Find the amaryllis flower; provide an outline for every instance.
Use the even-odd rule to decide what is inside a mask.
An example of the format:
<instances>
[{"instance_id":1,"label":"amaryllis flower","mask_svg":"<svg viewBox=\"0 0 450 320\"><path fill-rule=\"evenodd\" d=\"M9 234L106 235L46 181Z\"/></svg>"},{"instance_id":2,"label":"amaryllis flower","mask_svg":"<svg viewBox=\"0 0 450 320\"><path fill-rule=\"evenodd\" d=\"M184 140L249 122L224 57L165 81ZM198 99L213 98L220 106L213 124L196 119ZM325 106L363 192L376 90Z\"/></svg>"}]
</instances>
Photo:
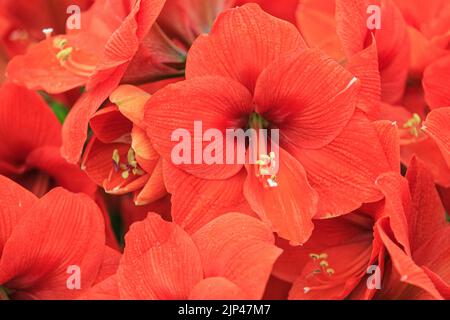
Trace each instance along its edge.
<instances>
[{"instance_id":1,"label":"amaryllis flower","mask_svg":"<svg viewBox=\"0 0 450 320\"><path fill-rule=\"evenodd\" d=\"M199 181L179 184L178 189L166 183L169 190L173 189L172 198L173 204L190 202L193 207L209 203L238 204L243 192L252 209L264 220L270 223L280 236L297 244L304 243L313 230L312 217L331 217L349 213L365 202L377 201L382 198L374 183L379 174L390 170L384 144L374 126L355 106L358 102L359 82L357 78L318 50L307 49L298 31L290 24L264 13L257 5L249 4L239 8L228 10L219 17L209 35L198 37L188 56L186 81L167 86L153 95L146 106L145 125L154 147L170 165L172 152L177 143L171 141L172 132L181 127L194 135L194 121L202 121L203 130L217 129L225 136L227 129L280 129L279 173L275 177L267 176L261 164L254 165L186 164L178 165L169 176L174 181L186 181L184 175L189 174ZM221 180L222 188L209 188ZM216 151L223 156L225 149ZM187 192L188 189L201 190L196 192ZM261 159L270 155L258 154Z\"/></svg>"},{"instance_id":2,"label":"amaryllis flower","mask_svg":"<svg viewBox=\"0 0 450 320\"><path fill-rule=\"evenodd\" d=\"M412 46L411 65L411 75L420 76L428 65L441 57L449 54L449 50L448 46L450 39L449 28L450 30L450 2L439 0L433 0L425 2L418 0L393 0L402 13L408 26L408 31L411 41Z\"/></svg>"},{"instance_id":3,"label":"amaryllis flower","mask_svg":"<svg viewBox=\"0 0 450 320\"><path fill-rule=\"evenodd\" d=\"M372 95L376 93L377 89L376 75L373 71L373 67L379 69L378 82L381 78L381 91L383 101L390 103L398 103L401 99L405 90L409 64L410 47L406 24L401 13L391 0L372 1L362 0L305 0L300 2L299 8L297 12L297 23L305 39L310 46L322 48L338 61L348 64L347 68L359 73L359 78L367 78L365 86L369 93L375 90ZM379 30L368 12L370 5L380 8L379 18ZM375 41L377 54L372 53L371 45ZM374 56L378 61L378 65L374 64ZM373 25L373 29L368 28Z\"/></svg>"},{"instance_id":4,"label":"amaryllis flower","mask_svg":"<svg viewBox=\"0 0 450 320\"><path fill-rule=\"evenodd\" d=\"M102 215L98 207L88 196L80 194L73 194L61 188L54 189L42 198L38 199L31 193L7 178L0 176L0 213L0 299L73 299L80 295L92 286L115 273L120 255L105 245L105 227ZM75 274L78 269L80 279L70 281L70 276ZM71 285L78 282L79 286L75 287Z\"/></svg>"},{"instance_id":5,"label":"amaryllis flower","mask_svg":"<svg viewBox=\"0 0 450 320\"><path fill-rule=\"evenodd\" d=\"M257 219L238 213L228 213L210 222L193 234L189 234L176 224L164 221L157 214L150 214L144 221L133 224L125 239L125 249L117 273L96 286L87 294L86 299L98 299L104 297L119 299L159 300L202 299L261 299L274 262L282 251L274 245L274 236L268 227Z\"/></svg>"},{"instance_id":6,"label":"amaryllis flower","mask_svg":"<svg viewBox=\"0 0 450 320\"><path fill-rule=\"evenodd\" d=\"M450 230L445 218L445 211L435 188L432 175L421 160L414 159L409 168L406 180L396 173L383 174L376 182L385 195L385 200L375 205L367 206L352 214L334 219L318 222L310 241L301 248L288 247L285 243L280 243L286 250L275 265L275 275L287 281L294 282L289 297L293 299L332 299L411 298L415 295L440 299L447 298L450 277L444 267L445 257L450 247L449 234ZM379 277L376 281L370 284L374 287L368 287L369 277Z\"/></svg>"},{"instance_id":7,"label":"amaryllis flower","mask_svg":"<svg viewBox=\"0 0 450 320\"><path fill-rule=\"evenodd\" d=\"M380 184L386 197L387 210L404 214L407 220L407 229L402 231L392 228L393 234L386 228L387 218L382 218L377 224L377 229L391 259L387 266L383 290L379 291L374 298L393 299L450 299L450 277L447 260L450 252L450 229L446 218L446 214L437 192L433 184L433 177L428 171L425 164L419 160L411 163L407 176L409 187L402 178L386 175L380 180ZM396 222L391 220L391 225Z\"/></svg>"},{"instance_id":8,"label":"amaryllis flower","mask_svg":"<svg viewBox=\"0 0 450 320\"><path fill-rule=\"evenodd\" d=\"M61 125L52 111L41 96L34 92L13 84L5 84L0 87L0 136L2 143L0 149L0 174L6 175L27 188L39 197L43 195L53 187L60 186L74 192L83 192L93 196L97 188L77 166L66 162L61 156L59 151L61 144Z\"/></svg>"},{"instance_id":9,"label":"amaryllis flower","mask_svg":"<svg viewBox=\"0 0 450 320\"><path fill-rule=\"evenodd\" d=\"M124 85L115 90L109 99L115 104L104 107L91 117L90 126L93 132L93 136L88 143L81 162L81 167L93 181L103 188L108 194L121 195L133 192L135 205L146 205L161 198L167 194L162 177L162 161L159 155L153 148L142 126L144 114L144 106L151 95L143 90L136 87Z\"/></svg>"},{"instance_id":10,"label":"amaryllis flower","mask_svg":"<svg viewBox=\"0 0 450 320\"><path fill-rule=\"evenodd\" d=\"M50 93L59 93L81 86L86 86L87 93L81 97L66 120L63 130L63 154L70 162L78 162L86 138L89 119L118 85L139 48L140 44L154 23L164 4L164 0L125 0L112 2L103 0L96 2L93 6L82 18L84 25L81 30L76 30L65 35L58 35L48 38L32 48L26 55L17 57L8 65L8 74L11 80L25 84L30 88L37 89L42 89Z\"/></svg>"},{"instance_id":11,"label":"amaryllis flower","mask_svg":"<svg viewBox=\"0 0 450 320\"><path fill-rule=\"evenodd\" d=\"M57 34L64 33L66 26L66 22L69 15L66 10L72 5L76 5L82 10L87 10L94 1L92 0L37 0L33 1L23 0L2 0L0 3L0 46L5 49L9 57L24 53L29 45L33 44L45 39L44 29L52 28Z\"/></svg>"}]
</instances>

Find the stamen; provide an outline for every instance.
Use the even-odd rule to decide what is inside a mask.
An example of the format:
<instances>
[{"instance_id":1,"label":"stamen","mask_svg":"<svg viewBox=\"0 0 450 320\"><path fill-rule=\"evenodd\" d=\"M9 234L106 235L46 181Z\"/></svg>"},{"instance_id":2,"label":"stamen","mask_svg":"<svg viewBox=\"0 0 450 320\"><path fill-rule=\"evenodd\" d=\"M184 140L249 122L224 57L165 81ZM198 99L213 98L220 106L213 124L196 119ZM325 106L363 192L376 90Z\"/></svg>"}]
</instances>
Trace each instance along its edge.
<instances>
[{"instance_id":1,"label":"stamen","mask_svg":"<svg viewBox=\"0 0 450 320\"><path fill-rule=\"evenodd\" d=\"M57 49L61 49L60 50L64 49L64 48L67 44L67 39L63 38L55 38L53 42L53 46Z\"/></svg>"},{"instance_id":2,"label":"stamen","mask_svg":"<svg viewBox=\"0 0 450 320\"><path fill-rule=\"evenodd\" d=\"M335 272L336 271L332 268L327 268L326 271L330 276L334 274Z\"/></svg>"},{"instance_id":3,"label":"stamen","mask_svg":"<svg viewBox=\"0 0 450 320\"><path fill-rule=\"evenodd\" d=\"M68 47L68 48L63 49L57 53L56 58L61 62L66 62L70 57L73 51L73 49L72 47Z\"/></svg>"},{"instance_id":4,"label":"stamen","mask_svg":"<svg viewBox=\"0 0 450 320\"><path fill-rule=\"evenodd\" d=\"M320 262L320 266L323 268L327 268L329 265L327 261L324 260Z\"/></svg>"},{"instance_id":5,"label":"stamen","mask_svg":"<svg viewBox=\"0 0 450 320\"><path fill-rule=\"evenodd\" d=\"M421 124L422 120L420 116L416 113L414 113L411 119L408 120L403 126L404 129L410 129L410 134L414 136L415 137L419 137L419 131L418 126Z\"/></svg>"}]
</instances>

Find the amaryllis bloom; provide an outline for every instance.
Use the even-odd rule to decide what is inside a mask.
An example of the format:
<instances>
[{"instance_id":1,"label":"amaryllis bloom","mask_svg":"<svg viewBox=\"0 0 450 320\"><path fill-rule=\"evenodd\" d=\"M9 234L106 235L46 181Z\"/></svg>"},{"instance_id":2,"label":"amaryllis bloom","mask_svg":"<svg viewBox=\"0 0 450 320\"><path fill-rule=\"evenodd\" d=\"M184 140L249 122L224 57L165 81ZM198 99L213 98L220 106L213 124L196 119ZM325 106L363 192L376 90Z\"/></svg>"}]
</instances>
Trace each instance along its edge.
<instances>
[{"instance_id":1,"label":"amaryllis bloom","mask_svg":"<svg viewBox=\"0 0 450 320\"><path fill-rule=\"evenodd\" d=\"M33 89L42 89L50 93L58 93L82 86L86 86L87 93L81 97L66 120L63 130L63 154L70 162L78 162L86 138L89 119L119 84L139 48L141 42L147 34L155 21L164 4L164 0L131 0L113 1L102 0L96 2L89 11L85 12L81 20L84 25L80 30L75 30L63 35L57 35L47 39L30 49L26 55L15 57L8 66L8 75L10 79L24 84Z\"/></svg>"},{"instance_id":2,"label":"amaryllis bloom","mask_svg":"<svg viewBox=\"0 0 450 320\"><path fill-rule=\"evenodd\" d=\"M192 47L187 62L187 80L167 86L153 95L146 106L145 123L154 148L168 164L169 170L166 186L171 193L174 206L190 203L192 209L174 221L181 224L196 212L202 215L201 205L208 209L208 201L221 206L240 205L243 192L250 207L282 237L296 244L304 243L310 237L313 227L311 219L338 216L351 212L363 203L380 200L382 196L374 183L379 174L391 170L387 159L390 155L377 129L357 108L359 89L359 81L355 76L318 50L308 49L294 25L266 14L254 3L224 12L217 20L210 34L198 38ZM183 128L194 134L194 121L202 121L203 130L217 129L225 136L226 129L280 129L280 150L276 157L279 162L279 170L275 177L266 174L260 161L256 165L184 164L174 167L171 163L172 150L178 144L170 138L176 129ZM270 155L258 154L259 160L265 159ZM225 149L215 151L225 156ZM186 180L185 175L192 175L192 179Z\"/></svg>"},{"instance_id":3,"label":"amaryllis bloom","mask_svg":"<svg viewBox=\"0 0 450 320\"><path fill-rule=\"evenodd\" d=\"M116 274L94 287L87 295L86 299L98 299L104 297L115 299L163 300L200 299L261 299L274 262L282 251L275 246L273 234L265 224L254 218L238 213L228 213L210 222L193 234L189 234L177 225L163 220L157 214L150 214L144 221L133 224L125 239L125 249Z\"/></svg>"},{"instance_id":4,"label":"amaryllis bloom","mask_svg":"<svg viewBox=\"0 0 450 320\"><path fill-rule=\"evenodd\" d=\"M449 46L450 36L449 32L450 28L450 2L443 0L433 0L425 2L418 0L393 0L402 13L406 21L411 42L411 75L420 76L428 65L441 57L449 54Z\"/></svg>"},{"instance_id":5,"label":"amaryllis bloom","mask_svg":"<svg viewBox=\"0 0 450 320\"><path fill-rule=\"evenodd\" d=\"M19 183L40 197L52 188L60 185L73 192L83 192L93 196L97 188L77 166L66 162L60 155L61 137L61 125L50 108L39 94L22 87L12 84L5 84L0 87L0 138L2 142L0 148L0 174L7 176Z\"/></svg>"},{"instance_id":6,"label":"amaryllis bloom","mask_svg":"<svg viewBox=\"0 0 450 320\"><path fill-rule=\"evenodd\" d=\"M97 206L88 196L81 194L73 194L61 188L56 188L40 199L28 191L4 176L0 176L0 213L0 299L72 299L82 294L92 286L115 273L120 254L105 245L105 227L102 214ZM69 278L74 272L78 270L81 278L71 282ZM77 287L70 286L78 281Z\"/></svg>"},{"instance_id":7,"label":"amaryllis bloom","mask_svg":"<svg viewBox=\"0 0 450 320\"><path fill-rule=\"evenodd\" d=\"M274 274L282 279L294 282L289 297L293 299L385 299L412 298L416 296L448 299L448 290L450 276L444 266L450 245L448 234L450 230L445 218L445 211L435 188L432 175L421 160L414 159L409 168L406 180L396 173L383 174L376 183L385 195L385 200L375 205L367 206L352 214L337 218L318 222L311 238L306 245L300 248L290 247L280 243L286 250L276 263ZM376 275L379 280L371 282ZM369 281L374 287L368 286Z\"/></svg>"},{"instance_id":8,"label":"amaryllis bloom","mask_svg":"<svg viewBox=\"0 0 450 320\"><path fill-rule=\"evenodd\" d=\"M63 33L66 29L66 22L69 15L67 11L70 5L75 5L82 10L87 10L94 1L90 0L37 0L33 1L23 0L2 0L0 3L0 46L7 51L9 57L25 53L29 45L34 44L46 38L43 30L51 28L58 34Z\"/></svg>"},{"instance_id":9,"label":"amaryllis bloom","mask_svg":"<svg viewBox=\"0 0 450 320\"><path fill-rule=\"evenodd\" d=\"M133 192L135 205L146 205L163 197L167 194L162 177L162 160L159 155L153 148L142 126L144 114L144 106L151 95L144 90L131 86L123 85L116 89L109 99L115 104L106 106L93 115L90 120L93 135L88 144L82 158L81 167L93 181L103 188L107 193L115 195L122 195Z\"/></svg>"},{"instance_id":10,"label":"amaryllis bloom","mask_svg":"<svg viewBox=\"0 0 450 320\"><path fill-rule=\"evenodd\" d=\"M372 1L362 0L302 0L297 11L297 22L300 30L309 46L321 48L338 61L346 65L348 69L358 73L368 93L375 94L378 89L376 80L381 81L381 92L383 101L390 103L398 103L402 98L406 85L410 55L410 44L405 22L400 11L391 0ZM380 14L378 15L380 28L377 29L376 21L371 18L368 10L370 5L380 7ZM374 54L372 46L376 47L376 53ZM373 72L379 70L379 75Z\"/></svg>"}]
</instances>

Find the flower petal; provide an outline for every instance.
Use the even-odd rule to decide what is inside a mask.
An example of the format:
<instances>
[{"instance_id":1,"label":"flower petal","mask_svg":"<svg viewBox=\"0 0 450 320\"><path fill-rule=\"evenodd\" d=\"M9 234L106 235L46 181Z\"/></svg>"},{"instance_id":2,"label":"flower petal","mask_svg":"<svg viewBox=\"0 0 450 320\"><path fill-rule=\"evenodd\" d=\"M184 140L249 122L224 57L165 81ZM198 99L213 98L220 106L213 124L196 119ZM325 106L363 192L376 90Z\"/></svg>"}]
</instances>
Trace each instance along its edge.
<instances>
[{"instance_id":1,"label":"flower petal","mask_svg":"<svg viewBox=\"0 0 450 320\"><path fill-rule=\"evenodd\" d=\"M186 68L186 79L202 76L215 75L231 78L243 84L252 92L259 74L274 60L284 53L304 48L305 44L298 31L292 24L274 17L266 13L257 4L247 4L241 7L227 10L218 17L209 35L203 35L197 38L189 52Z\"/></svg>"},{"instance_id":2,"label":"flower petal","mask_svg":"<svg viewBox=\"0 0 450 320\"><path fill-rule=\"evenodd\" d=\"M241 214L235 213L231 213L222 216L212 221L196 232L193 236L193 240L198 248L203 265L204 276L207 278L212 277L223 277L233 282L247 294L252 299L261 299L265 287L270 275L274 262L281 253L281 250L274 245L274 236L264 223L254 218Z\"/></svg>"},{"instance_id":3,"label":"flower petal","mask_svg":"<svg viewBox=\"0 0 450 320\"><path fill-rule=\"evenodd\" d=\"M337 63L316 49L310 49L297 53L291 53L271 64L262 72L256 84L254 101L256 105L256 111L274 126L279 129L282 143L299 145L303 148L319 148L326 145L336 138L347 124L354 113L359 86L356 78Z\"/></svg>"},{"instance_id":4,"label":"flower petal","mask_svg":"<svg viewBox=\"0 0 450 320\"><path fill-rule=\"evenodd\" d=\"M187 299L194 286L203 279L202 267L199 253L192 239L179 227L173 223L165 222L156 214L150 214L144 221L133 224L125 238L126 246L118 271L118 282L121 299Z\"/></svg>"},{"instance_id":5,"label":"flower petal","mask_svg":"<svg viewBox=\"0 0 450 320\"><path fill-rule=\"evenodd\" d=\"M94 283L101 265L105 247L105 229L103 217L97 206L88 196L71 194L63 189L58 188L51 191L29 209L14 229L4 248L0 263L0 282L7 287L40 299L62 299L73 298L80 294ZM66 284L70 276L67 272L71 266L79 267L82 272L81 283L81 290L70 290ZM22 241L27 238L27 242Z\"/></svg>"},{"instance_id":6,"label":"flower petal","mask_svg":"<svg viewBox=\"0 0 450 320\"><path fill-rule=\"evenodd\" d=\"M176 83L166 87L154 94L146 106L145 119L147 134L150 138L155 149L167 161L173 163L172 154L175 147L181 143L186 147L183 153L191 152L188 160L189 164L182 164L178 166L189 173L202 178L211 179L226 179L238 173L242 169L242 164L225 164L225 142L229 141L225 138L227 129L245 128L248 118L252 111L252 99L247 89L240 84L228 79L217 77L200 77L194 79ZM207 164L203 161L198 161L198 156L203 156L204 148L210 144L203 139L203 133L210 129L215 129L221 132L223 150L216 150L223 164ZM173 141L173 134L181 131L189 136L178 137L180 142Z\"/></svg>"}]
</instances>

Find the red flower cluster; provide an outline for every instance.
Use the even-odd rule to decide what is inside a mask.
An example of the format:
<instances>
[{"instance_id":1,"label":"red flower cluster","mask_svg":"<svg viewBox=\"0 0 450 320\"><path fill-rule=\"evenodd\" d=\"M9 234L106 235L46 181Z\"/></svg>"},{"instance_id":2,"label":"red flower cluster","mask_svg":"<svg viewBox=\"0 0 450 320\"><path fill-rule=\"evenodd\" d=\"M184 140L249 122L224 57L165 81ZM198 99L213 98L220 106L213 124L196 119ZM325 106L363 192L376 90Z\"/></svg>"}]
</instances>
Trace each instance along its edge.
<instances>
[{"instance_id":1,"label":"red flower cluster","mask_svg":"<svg viewBox=\"0 0 450 320\"><path fill-rule=\"evenodd\" d=\"M450 299L450 69L450 3L445 0L268 0L98 0L56 1L0 0L0 58L6 75L0 89L0 299Z\"/></svg>"}]
</instances>

